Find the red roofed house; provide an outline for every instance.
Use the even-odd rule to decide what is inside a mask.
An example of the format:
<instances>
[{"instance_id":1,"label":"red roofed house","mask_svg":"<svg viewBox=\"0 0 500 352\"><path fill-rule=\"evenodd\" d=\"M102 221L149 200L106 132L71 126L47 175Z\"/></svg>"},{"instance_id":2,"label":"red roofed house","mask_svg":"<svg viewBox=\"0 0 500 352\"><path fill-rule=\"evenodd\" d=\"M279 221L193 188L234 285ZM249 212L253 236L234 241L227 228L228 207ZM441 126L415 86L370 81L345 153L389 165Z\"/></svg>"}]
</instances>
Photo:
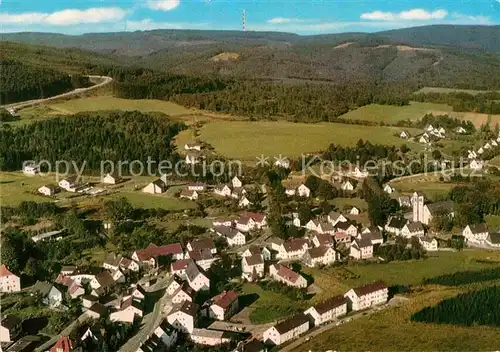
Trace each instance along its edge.
<instances>
[{"instance_id":1,"label":"red roofed house","mask_svg":"<svg viewBox=\"0 0 500 352\"><path fill-rule=\"evenodd\" d=\"M300 238L293 238L289 239L283 243L278 252L277 257L279 259L300 259L310 247L310 243L308 239Z\"/></svg>"},{"instance_id":2,"label":"red roofed house","mask_svg":"<svg viewBox=\"0 0 500 352\"><path fill-rule=\"evenodd\" d=\"M299 288L303 288L307 287L307 282L305 278L299 274L288 268L280 264L270 265L270 276L277 281L281 282L289 286L297 287Z\"/></svg>"},{"instance_id":3,"label":"red roofed house","mask_svg":"<svg viewBox=\"0 0 500 352\"><path fill-rule=\"evenodd\" d=\"M20 277L19 277L8 270L8 268L3 264L0 268L0 292L19 292L21 289Z\"/></svg>"},{"instance_id":4,"label":"red roofed house","mask_svg":"<svg viewBox=\"0 0 500 352\"><path fill-rule=\"evenodd\" d=\"M50 350L50 352L69 352L73 350L71 340L66 336L60 336L59 340L56 343Z\"/></svg>"},{"instance_id":5,"label":"red roofed house","mask_svg":"<svg viewBox=\"0 0 500 352\"><path fill-rule=\"evenodd\" d=\"M263 228L267 226L267 218L265 214L258 213L252 212L245 212L240 214L241 217L246 218L250 218L254 221L255 225L256 228L259 229Z\"/></svg>"},{"instance_id":6,"label":"red roofed house","mask_svg":"<svg viewBox=\"0 0 500 352\"><path fill-rule=\"evenodd\" d=\"M219 320L228 320L237 312L239 308L238 303L238 294L234 291L230 291L224 292L212 298L212 303L208 308L208 313L209 317Z\"/></svg>"},{"instance_id":7,"label":"red roofed house","mask_svg":"<svg viewBox=\"0 0 500 352\"><path fill-rule=\"evenodd\" d=\"M185 278L186 274L186 268L188 264L189 263L194 261L191 259L182 259L184 260L179 260L171 264L171 273L177 275L182 278Z\"/></svg>"},{"instance_id":8,"label":"red roofed house","mask_svg":"<svg viewBox=\"0 0 500 352\"><path fill-rule=\"evenodd\" d=\"M387 302L388 298L388 288L383 281L375 281L375 282L349 290L344 296L347 300L348 304L348 308L353 311L357 311L369 308L376 305L382 304Z\"/></svg>"},{"instance_id":9,"label":"red roofed house","mask_svg":"<svg viewBox=\"0 0 500 352\"><path fill-rule=\"evenodd\" d=\"M172 255L172 260L178 260L183 259L184 255L183 250L180 244L176 243L162 246L157 246L153 244L150 244L144 249L133 252L132 259L138 262L154 267L157 265L157 258L161 256L165 256Z\"/></svg>"}]
</instances>

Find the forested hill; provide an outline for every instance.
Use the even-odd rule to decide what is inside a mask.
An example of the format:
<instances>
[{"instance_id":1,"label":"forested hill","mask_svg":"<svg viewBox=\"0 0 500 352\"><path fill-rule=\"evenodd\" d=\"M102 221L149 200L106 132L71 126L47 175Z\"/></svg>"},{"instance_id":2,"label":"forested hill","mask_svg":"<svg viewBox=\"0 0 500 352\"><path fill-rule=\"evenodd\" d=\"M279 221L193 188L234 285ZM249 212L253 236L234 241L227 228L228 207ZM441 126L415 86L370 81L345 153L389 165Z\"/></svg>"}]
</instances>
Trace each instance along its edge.
<instances>
[{"instance_id":1,"label":"forested hill","mask_svg":"<svg viewBox=\"0 0 500 352\"><path fill-rule=\"evenodd\" d=\"M302 36L290 33L266 32L179 30L162 30L108 33L94 33L75 36L50 33L13 33L0 35L0 41L11 41L65 48L77 48L111 54L135 56L144 56L161 50L200 47L207 47L215 45L274 46L325 44L333 46L347 42L352 42L380 44L403 44L417 46L444 46L463 49L477 49L500 53L500 26L478 26L435 25L401 29L374 33L346 33L322 35Z\"/></svg>"}]
</instances>

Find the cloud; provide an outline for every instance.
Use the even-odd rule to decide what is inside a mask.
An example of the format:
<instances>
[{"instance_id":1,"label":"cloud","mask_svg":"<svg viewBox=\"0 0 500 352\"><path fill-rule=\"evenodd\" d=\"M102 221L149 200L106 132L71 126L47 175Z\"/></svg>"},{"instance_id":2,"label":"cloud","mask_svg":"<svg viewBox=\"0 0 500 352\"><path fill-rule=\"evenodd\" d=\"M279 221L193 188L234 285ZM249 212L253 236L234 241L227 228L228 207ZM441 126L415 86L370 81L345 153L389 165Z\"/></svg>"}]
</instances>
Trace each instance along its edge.
<instances>
[{"instance_id":1,"label":"cloud","mask_svg":"<svg viewBox=\"0 0 500 352\"><path fill-rule=\"evenodd\" d=\"M454 22L458 24L468 24L487 25L492 24L492 22L490 18L486 16L481 16L467 15L455 12L450 16L455 20L451 21ZM496 0L499 1L500 3L500 0Z\"/></svg>"},{"instance_id":2,"label":"cloud","mask_svg":"<svg viewBox=\"0 0 500 352\"><path fill-rule=\"evenodd\" d=\"M172 10L176 8L180 5L180 0L148 0L147 5L149 8L155 10L168 11Z\"/></svg>"},{"instance_id":3,"label":"cloud","mask_svg":"<svg viewBox=\"0 0 500 352\"><path fill-rule=\"evenodd\" d=\"M365 20L382 21L393 21L400 20L407 21L405 20L414 21L416 20L419 21L436 20L445 18L449 13L445 10L441 9L430 12L423 9L410 9L412 10L403 11L398 13L377 11L366 13L361 14L360 18Z\"/></svg>"},{"instance_id":4,"label":"cloud","mask_svg":"<svg viewBox=\"0 0 500 352\"><path fill-rule=\"evenodd\" d=\"M23 26L36 24L41 25L64 26L83 24L109 23L119 21L123 19L127 12L120 8L90 8L85 10L69 9L58 11L51 13L22 13L16 14L4 13L0 13L0 22L3 25L23 25Z\"/></svg>"},{"instance_id":5,"label":"cloud","mask_svg":"<svg viewBox=\"0 0 500 352\"><path fill-rule=\"evenodd\" d=\"M267 21L267 23L272 24L282 24L291 23L295 22L295 23L299 22L303 22L305 20L301 20L296 18L291 18L275 17L277 18L273 18Z\"/></svg>"}]
</instances>

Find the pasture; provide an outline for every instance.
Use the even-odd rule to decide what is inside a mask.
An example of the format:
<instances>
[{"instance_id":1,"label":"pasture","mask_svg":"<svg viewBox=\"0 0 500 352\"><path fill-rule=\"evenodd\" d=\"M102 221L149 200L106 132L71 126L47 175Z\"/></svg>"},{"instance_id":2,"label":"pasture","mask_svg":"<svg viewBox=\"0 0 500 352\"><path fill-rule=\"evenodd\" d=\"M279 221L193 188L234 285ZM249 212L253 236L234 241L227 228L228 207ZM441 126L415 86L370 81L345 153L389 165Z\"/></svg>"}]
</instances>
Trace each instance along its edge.
<instances>
[{"instance_id":1,"label":"pasture","mask_svg":"<svg viewBox=\"0 0 500 352\"><path fill-rule=\"evenodd\" d=\"M268 121L259 121L255 122L245 121L234 121L229 123L215 122L205 124L200 131L200 138L213 146L218 153L230 158L256 161L256 157L263 155L270 157L270 162L274 161L273 157L281 155L295 158L304 153L313 153L324 150L332 143L348 146L355 146L359 139L367 140L375 144L393 145L410 144L410 148L415 147L421 148L421 145L410 143L395 135L402 130L396 127L387 127L354 125L338 123L320 123L316 124L296 123L281 121L274 122Z\"/></svg>"},{"instance_id":2,"label":"pasture","mask_svg":"<svg viewBox=\"0 0 500 352\"><path fill-rule=\"evenodd\" d=\"M37 190L44 185L56 183L53 176L47 176L43 177L39 176L29 177L24 175L20 172L2 172L0 175L0 206L15 206L24 201L50 202L54 199L40 195Z\"/></svg>"},{"instance_id":3,"label":"pasture","mask_svg":"<svg viewBox=\"0 0 500 352\"><path fill-rule=\"evenodd\" d=\"M444 104L414 102L410 102L410 105L404 106L397 106L373 104L364 106L340 116L342 119L367 121L374 122L381 122L393 124L403 120L413 120L415 121L421 119L425 114L434 112L435 111L451 112L452 110L451 106Z\"/></svg>"},{"instance_id":4,"label":"pasture","mask_svg":"<svg viewBox=\"0 0 500 352\"><path fill-rule=\"evenodd\" d=\"M490 91L482 90L458 89L452 88L428 87L424 87L416 92L415 91L416 94L421 93L442 93L446 94L451 93L466 93L468 94L475 95L483 93L487 93Z\"/></svg>"}]
</instances>

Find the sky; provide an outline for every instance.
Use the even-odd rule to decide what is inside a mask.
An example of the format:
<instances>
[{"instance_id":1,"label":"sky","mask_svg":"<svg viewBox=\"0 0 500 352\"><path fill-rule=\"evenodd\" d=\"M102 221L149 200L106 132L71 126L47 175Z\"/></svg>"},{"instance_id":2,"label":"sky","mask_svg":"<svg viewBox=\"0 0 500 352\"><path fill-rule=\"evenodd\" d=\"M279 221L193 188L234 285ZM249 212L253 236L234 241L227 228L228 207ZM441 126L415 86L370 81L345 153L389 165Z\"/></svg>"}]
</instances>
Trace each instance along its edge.
<instances>
[{"instance_id":1,"label":"sky","mask_svg":"<svg viewBox=\"0 0 500 352\"><path fill-rule=\"evenodd\" d=\"M373 32L390 29L435 24L469 24L496 25L500 24L500 0L371 0L192 0L0 0L0 32L16 32L33 31L72 34L160 29L203 29L242 30L243 10L246 14L246 29L250 31L271 31L290 32L307 35L314 34L349 32Z\"/></svg>"}]
</instances>

